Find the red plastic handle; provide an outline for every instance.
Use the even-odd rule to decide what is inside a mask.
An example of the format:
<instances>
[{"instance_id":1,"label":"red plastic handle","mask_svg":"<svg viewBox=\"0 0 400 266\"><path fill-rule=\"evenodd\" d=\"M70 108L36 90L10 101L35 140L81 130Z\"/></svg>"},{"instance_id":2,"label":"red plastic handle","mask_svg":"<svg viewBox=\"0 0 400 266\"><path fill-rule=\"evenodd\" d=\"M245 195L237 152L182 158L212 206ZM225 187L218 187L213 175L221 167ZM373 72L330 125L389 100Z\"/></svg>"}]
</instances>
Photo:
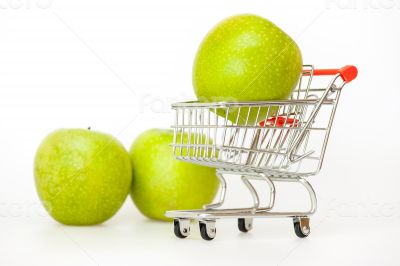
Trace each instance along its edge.
<instances>
[{"instance_id":1,"label":"red plastic handle","mask_svg":"<svg viewBox=\"0 0 400 266\"><path fill-rule=\"evenodd\" d=\"M313 75L317 76L324 75L333 75L340 74L341 78L347 83L351 82L353 80L357 77L358 73L358 71L356 67L351 65L347 65L339 69L316 69L313 71Z\"/></svg>"}]
</instances>

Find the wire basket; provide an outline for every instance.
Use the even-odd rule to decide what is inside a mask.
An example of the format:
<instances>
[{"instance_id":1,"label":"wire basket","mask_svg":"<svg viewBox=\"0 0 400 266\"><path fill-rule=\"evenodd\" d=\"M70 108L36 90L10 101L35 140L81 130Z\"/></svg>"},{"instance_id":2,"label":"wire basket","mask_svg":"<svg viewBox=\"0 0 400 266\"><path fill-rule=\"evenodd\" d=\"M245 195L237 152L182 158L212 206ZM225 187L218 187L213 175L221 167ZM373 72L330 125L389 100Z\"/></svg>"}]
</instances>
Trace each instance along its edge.
<instances>
[{"instance_id":1,"label":"wire basket","mask_svg":"<svg viewBox=\"0 0 400 266\"><path fill-rule=\"evenodd\" d=\"M352 77L354 69L350 66L342 68L341 71L314 70L313 66L308 65L303 67L303 73L297 86L288 100L284 100L249 102L217 102L211 103L191 102L177 103L172 106L175 112L173 151L177 159L203 165L219 168L246 172L250 171L267 173L271 176L303 176L316 174L321 168L328 138L341 90L345 83ZM326 80L327 75L330 80Z\"/></svg>"}]
</instances>

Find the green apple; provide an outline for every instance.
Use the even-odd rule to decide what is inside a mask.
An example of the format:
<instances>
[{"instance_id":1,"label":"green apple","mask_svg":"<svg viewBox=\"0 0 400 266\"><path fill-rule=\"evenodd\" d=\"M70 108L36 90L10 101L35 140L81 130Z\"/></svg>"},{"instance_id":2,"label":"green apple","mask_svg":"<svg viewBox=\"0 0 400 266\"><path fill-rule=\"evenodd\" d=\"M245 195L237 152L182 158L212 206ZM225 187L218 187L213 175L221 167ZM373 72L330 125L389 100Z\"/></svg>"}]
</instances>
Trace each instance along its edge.
<instances>
[{"instance_id":1,"label":"green apple","mask_svg":"<svg viewBox=\"0 0 400 266\"><path fill-rule=\"evenodd\" d=\"M147 217L159 220L170 220L164 216L167 210L188 209L197 209L212 201L218 189L219 183L215 173L215 169L185 162L175 159L171 145L173 141L173 130L152 129L140 134L131 146L130 152L133 168L133 176L131 196L135 204L142 213ZM187 140L187 133L184 137L184 141ZM179 139L182 136L177 133Z\"/></svg>"},{"instance_id":2,"label":"green apple","mask_svg":"<svg viewBox=\"0 0 400 266\"><path fill-rule=\"evenodd\" d=\"M231 16L221 22L209 32L201 44L196 55L193 68L193 86L198 99L203 102L228 101L254 101L287 99L295 87L302 72L302 56L299 48L289 36L274 24L268 20L258 16L249 14ZM246 120L249 109L243 109L239 115L237 109L231 109L227 117L234 123L239 116L238 123L243 124ZM254 123L259 110L251 109L248 123ZM264 120L269 108L263 108L260 113L258 120ZM277 111L276 107L269 110L269 115L273 115ZM219 110L218 114L225 115L224 110Z\"/></svg>"},{"instance_id":3,"label":"green apple","mask_svg":"<svg viewBox=\"0 0 400 266\"><path fill-rule=\"evenodd\" d=\"M125 148L113 137L103 133L82 129L60 129L47 136L40 145L35 156L34 173L37 191L44 206L51 216L60 223L71 225L89 225L102 223L112 217L120 208L129 193L132 177L131 165L129 155Z\"/></svg>"}]
</instances>

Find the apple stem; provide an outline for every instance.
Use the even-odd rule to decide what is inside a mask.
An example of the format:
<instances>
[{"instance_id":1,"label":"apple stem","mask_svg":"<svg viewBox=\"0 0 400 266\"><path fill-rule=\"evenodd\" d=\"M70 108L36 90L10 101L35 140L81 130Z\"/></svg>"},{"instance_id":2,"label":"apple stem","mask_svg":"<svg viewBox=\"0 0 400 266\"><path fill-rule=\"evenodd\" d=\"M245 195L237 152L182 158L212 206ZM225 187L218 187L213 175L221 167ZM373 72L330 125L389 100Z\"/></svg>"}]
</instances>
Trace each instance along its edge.
<instances>
[{"instance_id":1,"label":"apple stem","mask_svg":"<svg viewBox=\"0 0 400 266\"><path fill-rule=\"evenodd\" d=\"M87 129L87 130L91 130L91 129L90 125Z\"/></svg>"}]
</instances>

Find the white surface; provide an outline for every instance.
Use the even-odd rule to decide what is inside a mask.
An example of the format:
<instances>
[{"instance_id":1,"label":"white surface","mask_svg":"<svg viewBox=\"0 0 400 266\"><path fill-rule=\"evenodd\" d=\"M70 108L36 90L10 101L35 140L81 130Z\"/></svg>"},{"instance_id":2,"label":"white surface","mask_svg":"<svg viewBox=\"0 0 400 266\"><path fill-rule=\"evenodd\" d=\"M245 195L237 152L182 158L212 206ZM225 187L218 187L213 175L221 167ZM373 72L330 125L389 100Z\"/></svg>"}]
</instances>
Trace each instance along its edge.
<instances>
[{"instance_id":1,"label":"white surface","mask_svg":"<svg viewBox=\"0 0 400 266\"><path fill-rule=\"evenodd\" d=\"M400 110L398 82L400 3L396 1L346 1L332 0L274 1L191 1L177 0L123 1L1 0L0 5L0 75L1 79L0 98L0 265L139 265L143 264L178 265L185 261L190 265L218 262L229 262L233 265L294 265L397 265L400 258L398 250L400 207L398 162L400 144L398 139ZM357 80L344 90L334 125L322 174L309 180L316 188L320 203L318 212L312 219L312 234L304 241L295 237L290 219L256 220L254 231L247 235L238 233L235 220L217 222L217 238L211 242L202 241L194 227L193 236L184 240L174 238L171 223L151 222L140 215L129 199L115 217L103 225L94 227L68 227L57 224L42 210L34 189L32 163L36 148L45 135L59 127L90 127L115 135L128 147L140 132L150 127L168 127L171 122L169 107L172 102L194 98L191 86L191 68L193 58L200 41L208 30L221 19L230 15L245 12L256 13L272 20L292 36L302 49L304 61L320 68L353 64L358 66L360 74ZM293 188L283 186L277 202L285 208L302 206L305 196ZM230 202L232 206L249 200L236 180L230 179Z\"/></svg>"}]
</instances>

